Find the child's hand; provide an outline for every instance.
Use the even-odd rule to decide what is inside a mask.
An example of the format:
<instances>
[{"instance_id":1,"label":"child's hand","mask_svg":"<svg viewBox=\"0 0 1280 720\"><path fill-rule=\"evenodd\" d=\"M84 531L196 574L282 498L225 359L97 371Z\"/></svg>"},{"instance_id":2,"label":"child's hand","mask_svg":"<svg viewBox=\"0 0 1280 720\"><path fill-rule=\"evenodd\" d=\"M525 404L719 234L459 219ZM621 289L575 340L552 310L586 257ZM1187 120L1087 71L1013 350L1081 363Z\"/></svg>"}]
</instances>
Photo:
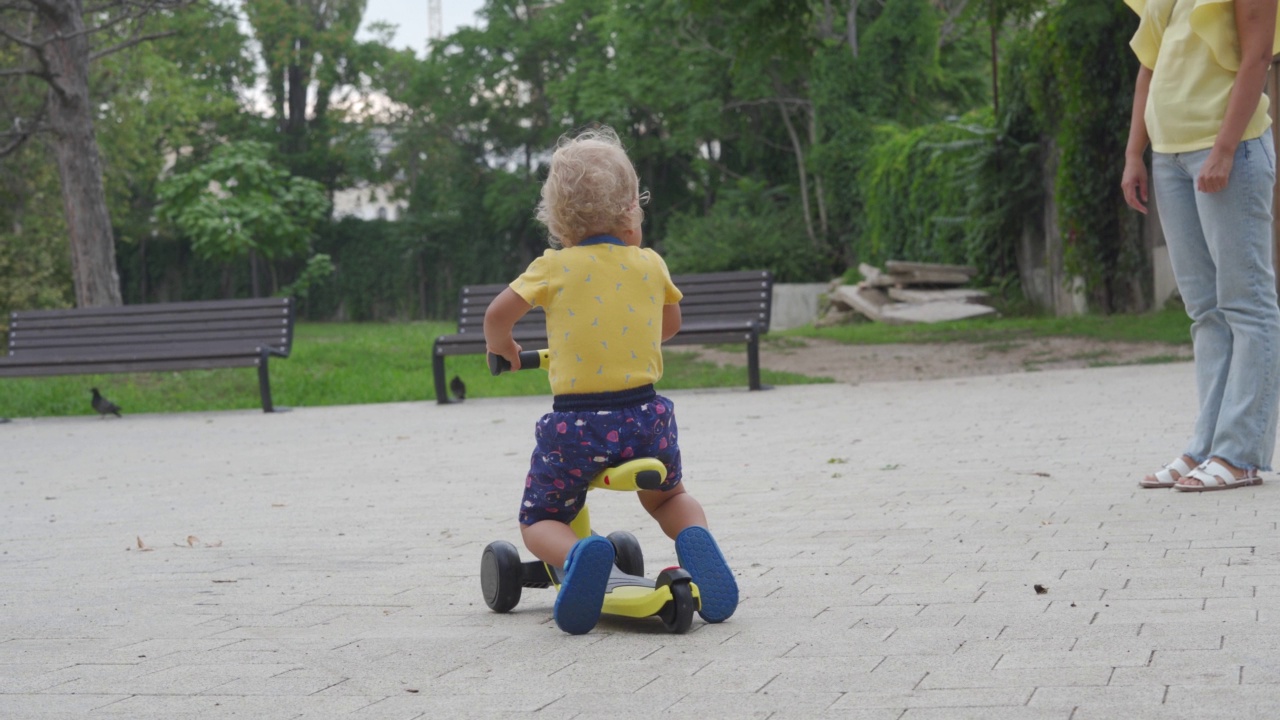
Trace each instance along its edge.
<instances>
[{"instance_id":1,"label":"child's hand","mask_svg":"<svg viewBox=\"0 0 1280 720\"><path fill-rule=\"evenodd\" d=\"M511 339L508 348L500 349L491 345L487 346L487 351L498 355L507 361L510 365L513 372L521 369L521 364L519 355L522 351L522 346Z\"/></svg>"}]
</instances>

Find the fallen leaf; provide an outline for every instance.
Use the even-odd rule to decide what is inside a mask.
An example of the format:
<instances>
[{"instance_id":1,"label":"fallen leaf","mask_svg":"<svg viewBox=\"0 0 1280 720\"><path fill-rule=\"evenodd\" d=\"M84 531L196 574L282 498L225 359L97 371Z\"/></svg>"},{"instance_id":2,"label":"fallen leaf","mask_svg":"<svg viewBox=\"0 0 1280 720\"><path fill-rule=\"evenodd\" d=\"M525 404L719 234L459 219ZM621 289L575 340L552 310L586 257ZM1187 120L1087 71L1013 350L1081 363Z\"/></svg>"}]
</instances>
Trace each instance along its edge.
<instances>
[{"instance_id":1,"label":"fallen leaf","mask_svg":"<svg viewBox=\"0 0 1280 720\"><path fill-rule=\"evenodd\" d=\"M140 551L152 551L155 549L145 545L145 543L141 540L140 535L136 537L137 546Z\"/></svg>"},{"instance_id":2,"label":"fallen leaf","mask_svg":"<svg viewBox=\"0 0 1280 720\"><path fill-rule=\"evenodd\" d=\"M187 545L190 547L194 547L195 544L199 542L199 538L193 535L189 535L186 539Z\"/></svg>"},{"instance_id":3,"label":"fallen leaf","mask_svg":"<svg viewBox=\"0 0 1280 720\"><path fill-rule=\"evenodd\" d=\"M1048 589L1044 586L1040 584L1035 584L1034 589L1035 593L1039 595L1048 593Z\"/></svg>"}]
</instances>

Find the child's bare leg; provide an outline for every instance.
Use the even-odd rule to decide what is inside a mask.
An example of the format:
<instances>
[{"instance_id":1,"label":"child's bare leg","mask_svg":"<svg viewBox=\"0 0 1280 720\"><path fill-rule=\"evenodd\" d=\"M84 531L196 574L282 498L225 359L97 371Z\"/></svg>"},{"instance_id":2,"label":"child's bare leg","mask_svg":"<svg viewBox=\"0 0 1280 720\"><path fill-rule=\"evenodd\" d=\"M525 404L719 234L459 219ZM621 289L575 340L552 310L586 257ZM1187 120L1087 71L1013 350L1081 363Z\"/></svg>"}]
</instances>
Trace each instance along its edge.
<instances>
[{"instance_id":1,"label":"child's bare leg","mask_svg":"<svg viewBox=\"0 0 1280 720\"><path fill-rule=\"evenodd\" d=\"M521 525L522 538L528 550L541 560L556 567L563 567L568 553L579 539L568 524L554 520L543 520L530 525Z\"/></svg>"},{"instance_id":2,"label":"child's bare leg","mask_svg":"<svg viewBox=\"0 0 1280 720\"><path fill-rule=\"evenodd\" d=\"M693 496L687 493L682 484L668 490L643 490L638 492L640 502L645 509L659 524L664 533L670 538L674 540L683 529L694 525L706 527L707 521L703 508Z\"/></svg>"},{"instance_id":3,"label":"child's bare leg","mask_svg":"<svg viewBox=\"0 0 1280 720\"><path fill-rule=\"evenodd\" d=\"M680 565L689 571L698 586L701 600L700 614L707 622L721 622L733 614L738 604L738 588L732 572L707 527L706 517L702 507L694 497L686 492L682 484L666 491L639 491L641 503L668 536L674 540Z\"/></svg>"},{"instance_id":4,"label":"child's bare leg","mask_svg":"<svg viewBox=\"0 0 1280 720\"><path fill-rule=\"evenodd\" d=\"M607 539L599 536L591 536L580 540L568 524L554 520L543 520L530 525L522 526L522 536L527 548L543 561L564 571L559 580L560 588L554 605L553 618L560 629L571 634L582 634L590 631L597 623L615 558L613 547ZM572 563L568 558L572 554Z\"/></svg>"}]
</instances>

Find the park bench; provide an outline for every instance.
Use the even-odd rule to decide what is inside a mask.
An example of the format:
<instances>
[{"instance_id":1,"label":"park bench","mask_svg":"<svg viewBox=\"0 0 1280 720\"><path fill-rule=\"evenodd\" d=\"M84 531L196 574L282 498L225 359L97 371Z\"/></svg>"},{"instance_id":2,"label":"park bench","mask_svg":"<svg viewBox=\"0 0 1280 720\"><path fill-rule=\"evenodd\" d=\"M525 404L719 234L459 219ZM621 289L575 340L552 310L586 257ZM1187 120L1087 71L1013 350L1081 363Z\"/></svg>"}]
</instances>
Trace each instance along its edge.
<instances>
[{"instance_id":1,"label":"park bench","mask_svg":"<svg viewBox=\"0 0 1280 720\"><path fill-rule=\"evenodd\" d=\"M673 276L673 280L684 296L681 302L682 324L678 334L665 342L663 346L732 343L746 343L749 386L751 390L763 389L760 379L759 356L759 337L769 330L773 280L769 271L734 271ZM450 403L446 381L445 357L450 356L486 353L483 331L483 318L488 305L508 285L502 284L464 286L460 292L457 334L437 336L433 348L433 378L438 404ZM528 350L545 347L547 343L545 317L541 308L534 308L512 329L515 340Z\"/></svg>"},{"instance_id":2,"label":"park bench","mask_svg":"<svg viewBox=\"0 0 1280 720\"><path fill-rule=\"evenodd\" d=\"M241 367L257 367L263 412L274 412L267 369L270 356L289 357L293 335L294 307L291 297L259 299L203 301L54 310L16 311L9 318L8 357L0 357L0 377L40 376L163 371Z\"/></svg>"}]
</instances>

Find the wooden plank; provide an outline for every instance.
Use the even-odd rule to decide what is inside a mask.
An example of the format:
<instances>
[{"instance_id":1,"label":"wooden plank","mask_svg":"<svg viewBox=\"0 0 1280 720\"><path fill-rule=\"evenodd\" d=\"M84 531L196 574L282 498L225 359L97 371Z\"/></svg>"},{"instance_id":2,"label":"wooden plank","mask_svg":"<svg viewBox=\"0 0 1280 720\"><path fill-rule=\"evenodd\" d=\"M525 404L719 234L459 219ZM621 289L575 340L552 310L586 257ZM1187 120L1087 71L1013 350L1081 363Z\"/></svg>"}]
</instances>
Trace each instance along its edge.
<instances>
[{"instance_id":1,"label":"wooden plank","mask_svg":"<svg viewBox=\"0 0 1280 720\"><path fill-rule=\"evenodd\" d=\"M922 271L907 273L894 273L885 275L881 279L882 284L899 286L916 285L929 285L960 286L968 283L971 278L963 273L940 271Z\"/></svg>"},{"instance_id":2,"label":"wooden plank","mask_svg":"<svg viewBox=\"0 0 1280 720\"><path fill-rule=\"evenodd\" d=\"M943 273L961 274L971 279L977 275L977 268L970 266L955 265L947 264L900 261L888 261L885 265L885 271L890 274Z\"/></svg>"},{"instance_id":3,"label":"wooden plank","mask_svg":"<svg viewBox=\"0 0 1280 720\"><path fill-rule=\"evenodd\" d=\"M895 303L881 308L881 321L888 324L931 323L972 318L993 314L997 311L993 308L977 304L957 302L932 302L919 304L907 303Z\"/></svg>"},{"instance_id":4,"label":"wooden plank","mask_svg":"<svg viewBox=\"0 0 1280 720\"><path fill-rule=\"evenodd\" d=\"M890 303L887 295L881 289L865 286L860 284L853 286L840 286L832 294L832 299L842 303L872 320L879 321L881 317L883 307Z\"/></svg>"},{"instance_id":5,"label":"wooden plank","mask_svg":"<svg viewBox=\"0 0 1280 720\"><path fill-rule=\"evenodd\" d=\"M929 289L890 287L887 292L890 298L899 302L914 303L943 302L961 302L976 303L980 302L988 297L988 293L982 290L965 288Z\"/></svg>"}]
</instances>

